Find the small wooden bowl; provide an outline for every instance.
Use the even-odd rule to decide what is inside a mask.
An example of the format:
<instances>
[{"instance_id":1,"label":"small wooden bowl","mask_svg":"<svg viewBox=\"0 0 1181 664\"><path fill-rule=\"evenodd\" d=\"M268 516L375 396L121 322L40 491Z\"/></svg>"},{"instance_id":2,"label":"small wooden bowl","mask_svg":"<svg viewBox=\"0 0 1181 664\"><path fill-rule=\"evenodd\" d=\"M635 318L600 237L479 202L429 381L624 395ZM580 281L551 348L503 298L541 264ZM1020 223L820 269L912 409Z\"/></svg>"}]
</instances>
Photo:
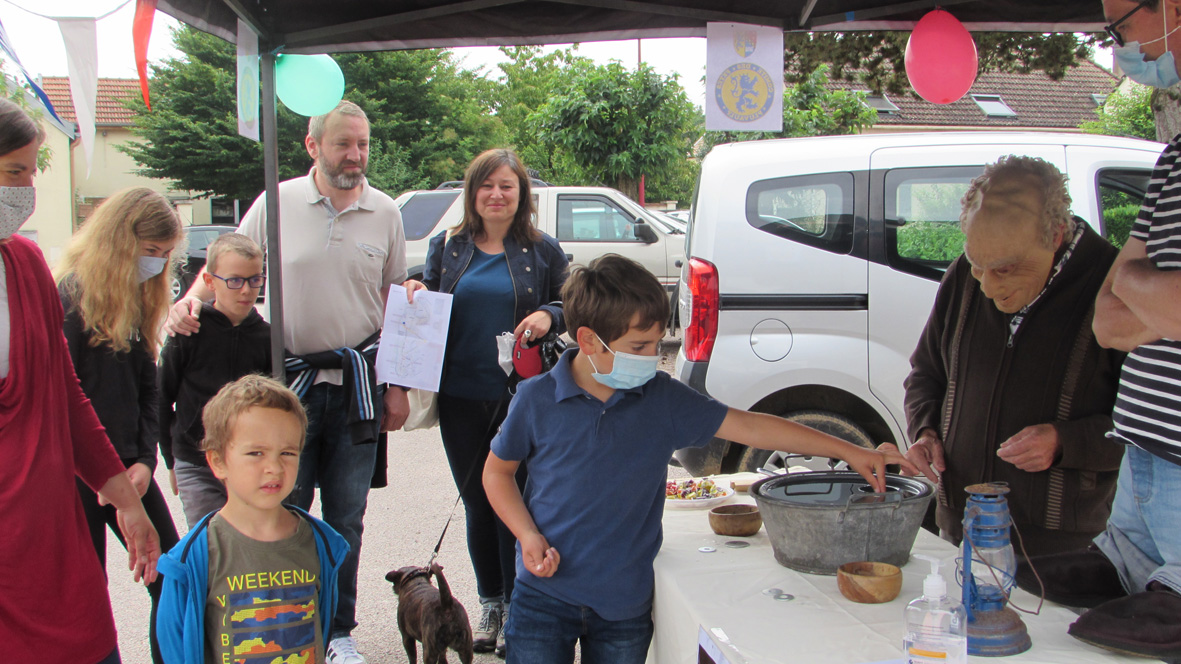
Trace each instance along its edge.
<instances>
[{"instance_id":1,"label":"small wooden bowl","mask_svg":"<svg viewBox=\"0 0 1181 664\"><path fill-rule=\"evenodd\" d=\"M716 507L710 510L708 517L711 528L717 535L746 537L755 535L760 529L762 525L762 519L757 505L745 504L731 504Z\"/></svg>"},{"instance_id":2,"label":"small wooden bowl","mask_svg":"<svg viewBox=\"0 0 1181 664\"><path fill-rule=\"evenodd\" d=\"M837 574L838 589L845 597L853 602L871 604L890 602L898 596L902 583L902 574L899 568L891 564L876 562L852 562L841 565L838 569Z\"/></svg>"}]
</instances>

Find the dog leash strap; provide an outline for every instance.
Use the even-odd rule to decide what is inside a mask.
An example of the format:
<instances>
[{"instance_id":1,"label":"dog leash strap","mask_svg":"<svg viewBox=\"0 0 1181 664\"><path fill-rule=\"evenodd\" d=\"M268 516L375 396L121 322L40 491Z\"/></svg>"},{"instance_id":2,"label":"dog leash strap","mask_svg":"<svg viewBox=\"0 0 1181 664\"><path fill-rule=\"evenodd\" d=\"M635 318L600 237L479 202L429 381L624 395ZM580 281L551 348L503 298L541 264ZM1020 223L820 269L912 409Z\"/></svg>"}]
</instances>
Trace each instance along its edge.
<instances>
[{"instance_id":1,"label":"dog leash strap","mask_svg":"<svg viewBox=\"0 0 1181 664\"><path fill-rule=\"evenodd\" d=\"M447 531L454 515L455 510L462 498L463 493L467 488L474 474L476 468L482 467L477 458L472 464L463 482L455 503L451 509L447 520L426 566L428 569L438 556ZM502 397L498 402L496 408L491 416L488 428L483 435L487 438L495 424L496 419L501 409L505 405L506 398Z\"/></svg>"}]
</instances>

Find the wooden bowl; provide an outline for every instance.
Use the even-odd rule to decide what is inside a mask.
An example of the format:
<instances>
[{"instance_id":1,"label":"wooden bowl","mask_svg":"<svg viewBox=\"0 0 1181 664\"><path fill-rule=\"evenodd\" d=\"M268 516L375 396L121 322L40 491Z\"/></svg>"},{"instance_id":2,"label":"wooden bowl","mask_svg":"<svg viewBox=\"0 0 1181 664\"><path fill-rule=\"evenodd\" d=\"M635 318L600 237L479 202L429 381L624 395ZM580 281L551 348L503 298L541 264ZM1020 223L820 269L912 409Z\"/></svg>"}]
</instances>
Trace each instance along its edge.
<instances>
[{"instance_id":1,"label":"wooden bowl","mask_svg":"<svg viewBox=\"0 0 1181 664\"><path fill-rule=\"evenodd\" d=\"M762 519L757 505L747 504L731 504L716 507L710 510L708 517L711 528L717 535L746 537L755 535L760 529L762 525Z\"/></svg>"},{"instance_id":2,"label":"wooden bowl","mask_svg":"<svg viewBox=\"0 0 1181 664\"><path fill-rule=\"evenodd\" d=\"M899 568L891 564L876 562L852 562L841 565L838 569L837 574L838 589L845 597L853 602L871 604L889 602L898 596L902 583L902 574Z\"/></svg>"}]
</instances>

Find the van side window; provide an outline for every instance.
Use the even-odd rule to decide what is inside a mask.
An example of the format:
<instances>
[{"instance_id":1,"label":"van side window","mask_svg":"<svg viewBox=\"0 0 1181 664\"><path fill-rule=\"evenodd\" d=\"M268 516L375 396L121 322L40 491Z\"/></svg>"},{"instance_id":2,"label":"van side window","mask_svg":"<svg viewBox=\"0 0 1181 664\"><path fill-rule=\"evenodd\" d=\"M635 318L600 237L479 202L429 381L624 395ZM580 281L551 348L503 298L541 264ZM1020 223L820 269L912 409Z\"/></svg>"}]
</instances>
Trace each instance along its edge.
<instances>
[{"instance_id":1,"label":"van side window","mask_svg":"<svg viewBox=\"0 0 1181 664\"><path fill-rule=\"evenodd\" d=\"M752 227L767 233L836 253L849 253L853 243L854 177L849 172L761 180L752 184L748 190L746 200L746 219Z\"/></svg>"},{"instance_id":2,"label":"van side window","mask_svg":"<svg viewBox=\"0 0 1181 664\"><path fill-rule=\"evenodd\" d=\"M899 270L938 281L951 262L962 253L964 240L959 221L962 199L972 180L983 172L983 166L895 169L887 172L885 179L885 243L889 264Z\"/></svg>"},{"instance_id":3,"label":"van side window","mask_svg":"<svg viewBox=\"0 0 1181 664\"><path fill-rule=\"evenodd\" d=\"M1103 234L1115 247L1122 247L1129 236L1131 228L1139 212L1144 194L1152 172L1144 169L1105 169L1098 172L1097 179Z\"/></svg>"},{"instance_id":4,"label":"van side window","mask_svg":"<svg viewBox=\"0 0 1181 664\"><path fill-rule=\"evenodd\" d=\"M636 236L634 228L635 222L632 217L605 199L596 197L581 197L559 196L557 222L558 240L562 242L641 242Z\"/></svg>"}]
</instances>

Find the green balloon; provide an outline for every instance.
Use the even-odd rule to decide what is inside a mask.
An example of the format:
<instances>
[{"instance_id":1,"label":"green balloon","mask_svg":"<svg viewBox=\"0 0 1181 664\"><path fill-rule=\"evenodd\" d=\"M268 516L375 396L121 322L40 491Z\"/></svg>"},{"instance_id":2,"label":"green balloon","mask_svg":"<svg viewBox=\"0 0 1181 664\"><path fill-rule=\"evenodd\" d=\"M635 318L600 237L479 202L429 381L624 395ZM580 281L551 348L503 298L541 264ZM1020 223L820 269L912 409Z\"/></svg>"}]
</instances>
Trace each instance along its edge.
<instances>
[{"instance_id":1,"label":"green balloon","mask_svg":"<svg viewBox=\"0 0 1181 664\"><path fill-rule=\"evenodd\" d=\"M280 54L275 65L276 92L279 98L289 109L298 114L306 116L324 115L334 109L343 97L345 82L340 66L327 54L310 55Z\"/></svg>"}]
</instances>

